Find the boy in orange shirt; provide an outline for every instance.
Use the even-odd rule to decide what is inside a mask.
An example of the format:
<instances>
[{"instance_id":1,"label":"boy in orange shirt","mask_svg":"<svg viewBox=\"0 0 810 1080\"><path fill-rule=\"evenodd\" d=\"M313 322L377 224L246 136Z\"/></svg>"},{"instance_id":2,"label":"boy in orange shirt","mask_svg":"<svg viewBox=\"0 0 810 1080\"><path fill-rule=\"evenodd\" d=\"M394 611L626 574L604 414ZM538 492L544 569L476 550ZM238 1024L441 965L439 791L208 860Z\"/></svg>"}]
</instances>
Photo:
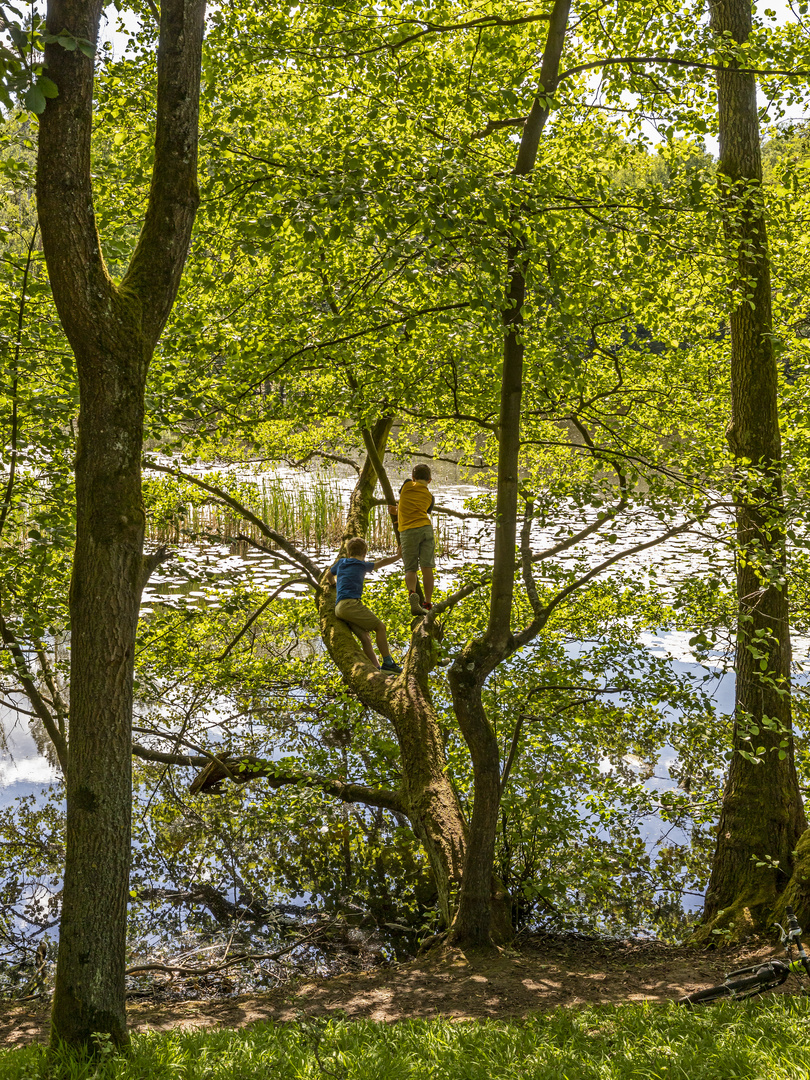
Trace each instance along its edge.
<instances>
[{"instance_id":1,"label":"boy in orange shirt","mask_svg":"<svg viewBox=\"0 0 810 1080\"><path fill-rule=\"evenodd\" d=\"M402 556L411 612L415 615L425 615L432 606L431 599L434 587L435 541L433 526L427 515L433 508L435 501L428 487L432 479L431 469L425 464L418 464L413 467L411 480L407 480L401 487L398 507L388 507L392 517L397 517ZM418 591L418 571L421 567L425 603L420 603Z\"/></svg>"}]
</instances>

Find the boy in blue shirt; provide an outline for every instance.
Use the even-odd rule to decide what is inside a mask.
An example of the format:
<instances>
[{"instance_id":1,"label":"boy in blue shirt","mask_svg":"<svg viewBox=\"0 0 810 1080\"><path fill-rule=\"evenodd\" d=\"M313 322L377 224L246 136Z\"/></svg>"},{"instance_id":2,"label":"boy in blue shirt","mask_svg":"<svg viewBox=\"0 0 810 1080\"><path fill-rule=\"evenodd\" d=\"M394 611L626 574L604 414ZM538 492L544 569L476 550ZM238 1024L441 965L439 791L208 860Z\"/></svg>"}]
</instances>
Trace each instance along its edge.
<instances>
[{"instance_id":1,"label":"boy in blue shirt","mask_svg":"<svg viewBox=\"0 0 810 1080\"><path fill-rule=\"evenodd\" d=\"M374 667L385 673L399 674L403 669L391 658L385 627L381 620L361 602L365 574L398 561L401 557L401 552L394 556L374 561L364 561L368 549L365 540L355 536L346 543L347 557L338 560L329 570L327 579L330 585L337 585L335 612L338 617L347 622L360 639L364 653ZM379 665L371 642L370 631L374 631L383 662Z\"/></svg>"}]
</instances>

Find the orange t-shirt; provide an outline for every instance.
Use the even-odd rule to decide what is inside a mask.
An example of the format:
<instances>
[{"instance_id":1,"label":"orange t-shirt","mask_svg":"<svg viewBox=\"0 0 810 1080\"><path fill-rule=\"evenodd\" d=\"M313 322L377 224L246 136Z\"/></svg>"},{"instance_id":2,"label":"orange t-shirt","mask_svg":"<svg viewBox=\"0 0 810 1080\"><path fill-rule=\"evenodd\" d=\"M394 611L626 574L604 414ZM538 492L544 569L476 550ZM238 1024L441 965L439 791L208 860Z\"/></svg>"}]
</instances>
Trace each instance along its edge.
<instances>
[{"instance_id":1,"label":"orange t-shirt","mask_svg":"<svg viewBox=\"0 0 810 1080\"><path fill-rule=\"evenodd\" d=\"M398 528L401 532L431 524L427 514L433 507L435 501L425 481L415 480L406 480L401 488L398 506Z\"/></svg>"}]
</instances>

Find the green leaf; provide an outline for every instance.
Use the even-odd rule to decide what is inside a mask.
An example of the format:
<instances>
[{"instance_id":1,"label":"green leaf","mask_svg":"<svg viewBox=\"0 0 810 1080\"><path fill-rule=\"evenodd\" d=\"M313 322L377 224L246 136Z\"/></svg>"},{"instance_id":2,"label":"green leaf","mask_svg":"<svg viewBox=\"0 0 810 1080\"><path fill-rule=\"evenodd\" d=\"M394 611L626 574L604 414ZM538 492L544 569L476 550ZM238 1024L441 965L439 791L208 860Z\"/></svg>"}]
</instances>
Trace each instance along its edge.
<instances>
[{"instance_id":1,"label":"green leaf","mask_svg":"<svg viewBox=\"0 0 810 1080\"><path fill-rule=\"evenodd\" d=\"M39 114L43 113L46 106L46 100L42 91L38 85L32 85L27 91L24 98L26 107L29 111Z\"/></svg>"},{"instance_id":2,"label":"green leaf","mask_svg":"<svg viewBox=\"0 0 810 1080\"><path fill-rule=\"evenodd\" d=\"M45 98L52 99L58 97L59 93L57 85L50 79L46 76L42 75L37 81L37 84Z\"/></svg>"}]
</instances>

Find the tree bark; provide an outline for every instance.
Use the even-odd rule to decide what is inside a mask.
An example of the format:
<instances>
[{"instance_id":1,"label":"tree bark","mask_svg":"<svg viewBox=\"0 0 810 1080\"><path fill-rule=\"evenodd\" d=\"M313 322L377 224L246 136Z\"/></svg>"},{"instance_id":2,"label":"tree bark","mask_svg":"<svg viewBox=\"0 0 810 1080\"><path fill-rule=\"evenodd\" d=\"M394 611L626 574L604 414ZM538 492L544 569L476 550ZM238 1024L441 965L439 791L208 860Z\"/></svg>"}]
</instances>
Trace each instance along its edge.
<instances>
[{"instance_id":1,"label":"tree bark","mask_svg":"<svg viewBox=\"0 0 810 1080\"><path fill-rule=\"evenodd\" d=\"M726 211L725 233L730 256L734 261L734 306L730 314L732 419L726 436L734 458L738 608L733 751L724 795L700 938L707 939L712 928L733 923L736 936L766 926L777 896L783 891L793 868L793 852L806 823L794 765L790 684L791 651L786 576L781 447L777 400L777 373L772 344L771 284L762 188L762 173L755 76L740 73L735 59L717 75L720 141L719 184ZM712 0L711 26L716 35L730 35L734 42L744 43L751 32L751 0Z\"/></svg>"},{"instance_id":2,"label":"tree bark","mask_svg":"<svg viewBox=\"0 0 810 1080\"><path fill-rule=\"evenodd\" d=\"M492 878L501 789L499 748L496 735L483 707L482 690L488 675L516 648L510 625L514 591L524 350L523 328L526 287L525 246L515 214L508 249L508 277L503 314L504 353L499 424L499 449L494 556L489 621L483 638L469 643L449 671L451 690L460 728L470 751L474 774L475 792L468 850L457 916L453 929L453 941L481 945L490 944L493 904L500 883ZM549 97L555 92L570 10L570 0L555 0L540 72L541 93L535 99L523 130L514 171L516 179L531 175L537 159L540 138L550 111Z\"/></svg>"},{"instance_id":3,"label":"tree bark","mask_svg":"<svg viewBox=\"0 0 810 1080\"><path fill-rule=\"evenodd\" d=\"M135 637L144 571L143 548L144 526L140 469L146 377L151 356L174 301L187 252L198 199L196 181L197 120L204 0L164 0L161 11L154 172L144 226L124 280L116 286L106 270L94 216L90 171L94 60L53 43L45 48L45 63L60 95L48 102L40 127L37 170L37 203L46 261L60 319L76 358L80 393L79 435L76 459L77 534L70 596L71 654L66 862L51 1040L90 1048L97 1033L108 1035L117 1046L127 1042L124 996L125 945L130 853L132 687ZM46 26L53 35L63 30L96 43L101 0L50 0Z\"/></svg>"}]
</instances>

